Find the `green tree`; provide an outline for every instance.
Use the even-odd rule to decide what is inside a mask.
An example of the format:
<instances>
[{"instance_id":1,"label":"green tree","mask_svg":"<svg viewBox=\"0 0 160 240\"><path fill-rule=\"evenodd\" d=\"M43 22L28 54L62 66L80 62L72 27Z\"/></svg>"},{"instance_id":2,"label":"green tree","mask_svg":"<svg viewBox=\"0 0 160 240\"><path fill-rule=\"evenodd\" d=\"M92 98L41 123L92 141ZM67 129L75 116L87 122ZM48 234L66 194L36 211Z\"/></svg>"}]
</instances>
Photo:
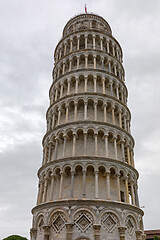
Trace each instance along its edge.
<instances>
[{"instance_id":1,"label":"green tree","mask_svg":"<svg viewBox=\"0 0 160 240\"><path fill-rule=\"evenodd\" d=\"M2 240L27 240L27 238L16 235L13 235L9 236L6 238Z\"/></svg>"},{"instance_id":2,"label":"green tree","mask_svg":"<svg viewBox=\"0 0 160 240\"><path fill-rule=\"evenodd\" d=\"M154 240L160 240L160 238L159 238L156 236L154 236Z\"/></svg>"}]
</instances>

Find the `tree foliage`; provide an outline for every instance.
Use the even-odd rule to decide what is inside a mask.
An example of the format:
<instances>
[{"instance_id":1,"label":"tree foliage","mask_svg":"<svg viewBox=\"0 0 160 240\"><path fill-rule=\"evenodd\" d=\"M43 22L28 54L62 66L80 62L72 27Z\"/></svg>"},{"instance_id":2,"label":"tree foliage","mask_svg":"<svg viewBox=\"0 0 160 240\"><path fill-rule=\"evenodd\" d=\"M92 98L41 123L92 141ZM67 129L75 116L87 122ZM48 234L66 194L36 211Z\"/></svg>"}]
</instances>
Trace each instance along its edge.
<instances>
[{"instance_id":1,"label":"tree foliage","mask_svg":"<svg viewBox=\"0 0 160 240\"><path fill-rule=\"evenodd\" d=\"M160 240L160 238L159 238L156 236L154 236L154 240Z\"/></svg>"},{"instance_id":2,"label":"tree foliage","mask_svg":"<svg viewBox=\"0 0 160 240\"><path fill-rule=\"evenodd\" d=\"M27 240L27 238L16 235L13 235L9 236L6 238L2 240Z\"/></svg>"}]
</instances>

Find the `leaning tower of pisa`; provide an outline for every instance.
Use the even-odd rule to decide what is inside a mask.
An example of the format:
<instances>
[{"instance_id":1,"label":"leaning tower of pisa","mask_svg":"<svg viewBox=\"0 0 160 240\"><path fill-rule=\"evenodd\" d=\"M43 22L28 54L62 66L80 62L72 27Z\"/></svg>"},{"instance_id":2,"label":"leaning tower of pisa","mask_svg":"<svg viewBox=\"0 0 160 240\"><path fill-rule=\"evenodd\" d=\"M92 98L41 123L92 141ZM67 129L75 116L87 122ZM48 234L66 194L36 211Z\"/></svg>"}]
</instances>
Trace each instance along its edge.
<instances>
[{"instance_id":1,"label":"leaning tower of pisa","mask_svg":"<svg viewBox=\"0 0 160 240\"><path fill-rule=\"evenodd\" d=\"M31 229L31 240L145 240L143 229L143 212L139 206L137 191L138 173L134 166L134 140L130 132L131 115L127 105L128 92L125 83L125 75L122 62L123 56L121 47L117 40L112 36L112 31L108 23L100 16L93 14L81 14L68 21L63 31L62 38L57 45L54 54L53 81L49 91L50 105L46 114L47 130L43 140L43 160L42 165L38 171L39 185L37 204L33 209L33 225Z\"/></svg>"}]
</instances>

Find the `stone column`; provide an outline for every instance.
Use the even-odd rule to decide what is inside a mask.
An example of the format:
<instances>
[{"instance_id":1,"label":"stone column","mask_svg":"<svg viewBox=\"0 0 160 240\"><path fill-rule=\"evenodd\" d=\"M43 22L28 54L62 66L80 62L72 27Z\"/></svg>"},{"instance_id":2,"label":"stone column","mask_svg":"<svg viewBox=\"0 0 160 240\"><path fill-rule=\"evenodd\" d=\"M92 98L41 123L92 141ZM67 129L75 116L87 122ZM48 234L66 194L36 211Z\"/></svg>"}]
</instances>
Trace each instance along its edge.
<instances>
[{"instance_id":1,"label":"stone column","mask_svg":"<svg viewBox=\"0 0 160 240\"><path fill-rule=\"evenodd\" d=\"M94 121L97 121L97 101L95 101L94 104Z\"/></svg>"},{"instance_id":2,"label":"stone column","mask_svg":"<svg viewBox=\"0 0 160 240\"><path fill-rule=\"evenodd\" d=\"M55 124L55 112L53 112L52 125L52 130L54 128Z\"/></svg>"},{"instance_id":3,"label":"stone column","mask_svg":"<svg viewBox=\"0 0 160 240\"><path fill-rule=\"evenodd\" d=\"M131 120L127 119L127 129L130 134L130 121Z\"/></svg>"},{"instance_id":4,"label":"stone column","mask_svg":"<svg viewBox=\"0 0 160 240\"><path fill-rule=\"evenodd\" d=\"M85 68L88 68L88 55L85 55Z\"/></svg>"},{"instance_id":5,"label":"stone column","mask_svg":"<svg viewBox=\"0 0 160 240\"><path fill-rule=\"evenodd\" d=\"M62 74L66 73L65 72L65 62L63 62L63 67Z\"/></svg>"},{"instance_id":6,"label":"stone column","mask_svg":"<svg viewBox=\"0 0 160 240\"><path fill-rule=\"evenodd\" d=\"M108 152L108 136L110 135L107 134L104 136L105 140L105 156L107 159L109 155Z\"/></svg>"},{"instance_id":7,"label":"stone column","mask_svg":"<svg viewBox=\"0 0 160 240\"><path fill-rule=\"evenodd\" d=\"M61 108L59 106L58 109L58 118L57 125L60 125L61 112Z\"/></svg>"},{"instance_id":8,"label":"stone column","mask_svg":"<svg viewBox=\"0 0 160 240\"><path fill-rule=\"evenodd\" d=\"M48 131L52 130L51 129L51 125L52 121L51 123L52 119L50 114L49 116L48 123Z\"/></svg>"},{"instance_id":9,"label":"stone column","mask_svg":"<svg viewBox=\"0 0 160 240\"><path fill-rule=\"evenodd\" d=\"M136 206L140 207L139 203L138 192L138 187L136 183L135 188L135 202Z\"/></svg>"},{"instance_id":10,"label":"stone column","mask_svg":"<svg viewBox=\"0 0 160 240\"><path fill-rule=\"evenodd\" d=\"M37 229L33 228L31 228L30 231L30 236L31 240L36 240L37 234Z\"/></svg>"},{"instance_id":11,"label":"stone column","mask_svg":"<svg viewBox=\"0 0 160 240\"><path fill-rule=\"evenodd\" d=\"M97 78L98 77L94 76L94 92L96 93L97 92L97 88L96 84Z\"/></svg>"},{"instance_id":12,"label":"stone column","mask_svg":"<svg viewBox=\"0 0 160 240\"><path fill-rule=\"evenodd\" d=\"M86 195L86 170L83 170L83 191L82 195L85 199Z\"/></svg>"},{"instance_id":13,"label":"stone column","mask_svg":"<svg viewBox=\"0 0 160 240\"><path fill-rule=\"evenodd\" d=\"M86 156L87 144L87 134L88 133L84 132L84 156Z\"/></svg>"},{"instance_id":14,"label":"stone column","mask_svg":"<svg viewBox=\"0 0 160 240\"><path fill-rule=\"evenodd\" d=\"M72 59L70 57L69 62L69 73L72 69Z\"/></svg>"},{"instance_id":15,"label":"stone column","mask_svg":"<svg viewBox=\"0 0 160 240\"><path fill-rule=\"evenodd\" d=\"M103 76L102 81L102 93L105 94L105 78Z\"/></svg>"},{"instance_id":16,"label":"stone column","mask_svg":"<svg viewBox=\"0 0 160 240\"><path fill-rule=\"evenodd\" d=\"M124 140L121 141L122 157L122 161L126 162L125 161L125 157L124 144Z\"/></svg>"},{"instance_id":17,"label":"stone column","mask_svg":"<svg viewBox=\"0 0 160 240\"><path fill-rule=\"evenodd\" d=\"M64 138L63 147L63 157L65 157L66 145L67 136L65 135L62 137Z\"/></svg>"},{"instance_id":18,"label":"stone column","mask_svg":"<svg viewBox=\"0 0 160 240\"><path fill-rule=\"evenodd\" d=\"M98 170L95 170L95 198L98 198Z\"/></svg>"},{"instance_id":19,"label":"stone column","mask_svg":"<svg viewBox=\"0 0 160 240\"><path fill-rule=\"evenodd\" d=\"M74 184L74 176L75 172L73 171L71 171L71 186L70 184L71 188L70 191L71 189L70 196L72 198L73 198Z\"/></svg>"},{"instance_id":20,"label":"stone column","mask_svg":"<svg viewBox=\"0 0 160 240\"><path fill-rule=\"evenodd\" d=\"M77 102L74 102L74 121L77 121Z\"/></svg>"},{"instance_id":21,"label":"stone column","mask_svg":"<svg viewBox=\"0 0 160 240\"><path fill-rule=\"evenodd\" d=\"M100 40L101 51L103 51L103 37L101 37Z\"/></svg>"},{"instance_id":22,"label":"stone column","mask_svg":"<svg viewBox=\"0 0 160 240\"><path fill-rule=\"evenodd\" d=\"M106 124L107 120L107 104L105 102L103 106L104 108L104 121Z\"/></svg>"},{"instance_id":23,"label":"stone column","mask_svg":"<svg viewBox=\"0 0 160 240\"><path fill-rule=\"evenodd\" d=\"M39 190L38 194L37 205L39 205L42 201L43 187L43 182L41 181L39 181Z\"/></svg>"},{"instance_id":24,"label":"stone column","mask_svg":"<svg viewBox=\"0 0 160 240\"><path fill-rule=\"evenodd\" d=\"M74 157L75 156L76 142L76 135L77 134L73 133L73 145L72 156Z\"/></svg>"},{"instance_id":25,"label":"stone column","mask_svg":"<svg viewBox=\"0 0 160 240\"><path fill-rule=\"evenodd\" d=\"M47 146L48 145L44 146L44 161L43 161L45 165L47 162L47 154L48 150Z\"/></svg>"},{"instance_id":26,"label":"stone column","mask_svg":"<svg viewBox=\"0 0 160 240\"><path fill-rule=\"evenodd\" d=\"M73 224L71 223L67 223L65 224L66 226L66 240L72 240L72 230Z\"/></svg>"},{"instance_id":27,"label":"stone column","mask_svg":"<svg viewBox=\"0 0 160 240\"><path fill-rule=\"evenodd\" d=\"M130 150L128 146L127 147L127 152L128 164L131 165L130 158Z\"/></svg>"},{"instance_id":28,"label":"stone column","mask_svg":"<svg viewBox=\"0 0 160 240\"><path fill-rule=\"evenodd\" d=\"M117 70L115 62L114 65L114 73L117 77Z\"/></svg>"},{"instance_id":29,"label":"stone column","mask_svg":"<svg viewBox=\"0 0 160 240\"><path fill-rule=\"evenodd\" d=\"M110 59L108 64L109 68L109 73L111 73L111 63Z\"/></svg>"},{"instance_id":30,"label":"stone column","mask_svg":"<svg viewBox=\"0 0 160 240\"><path fill-rule=\"evenodd\" d=\"M103 57L101 58L102 64L102 70L104 70L104 58Z\"/></svg>"},{"instance_id":31,"label":"stone column","mask_svg":"<svg viewBox=\"0 0 160 240\"><path fill-rule=\"evenodd\" d=\"M63 94L63 83L59 84L61 85L60 94L60 98L62 98Z\"/></svg>"},{"instance_id":32,"label":"stone column","mask_svg":"<svg viewBox=\"0 0 160 240\"><path fill-rule=\"evenodd\" d=\"M68 82L67 95L70 95L70 80L69 78Z\"/></svg>"},{"instance_id":33,"label":"stone column","mask_svg":"<svg viewBox=\"0 0 160 240\"><path fill-rule=\"evenodd\" d=\"M79 62L80 58L81 57L77 56L77 69L79 69Z\"/></svg>"},{"instance_id":34,"label":"stone column","mask_svg":"<svg viewBox=\"0 0 160 240\"><path fill-rule=\"evenodd\" d=\"M61 59L62 53L62 49L60 47L59 56L59 61Z\"/></svg>"},{"instance_id":35,"label":"stone column","mask_svg":"<svg viewBox=\"0 0 160 240\"><path fill-rule=\"evenodd\" d=\"M76 95L78 92L78 78L76 78L76 82L75 91Z\"/></svg>"},{"instance_id":36,"label":"stone column","mask_svg":"<svg viewBox=\"0 0 160 240\"><path fill-rule=\"evenodd\" d=\"M115 45L113 43L112 47L113 51L113 55L115 58Z\"/></svg>"},{"instance_id":37,"label":"stone column","mask_svg":"<svg viewBox=\"0 0 160 240\"><path fill-rule=\"evenodd\" d=\"M125 177L125 184L126 198L126 203L130 204L129 203L129 196L128 183L128 177Z\"/></svg>"},{"instance_id":38,"label":"stone column","mask_svg":"<svg viewBox=\"0 0 160 240\"><path fill-rule=\"evenodd\" d=\"M119 127L122 128L122 110L119 110L118 114L119 112Z\"/></svg>"},{"instance_id":39,"label":"stone column","mask_svg":"<svg viewBox=\"0 0 160 240\"><path fill-rule=\"evenodd\" d=\"M120 85L116 84L116 94L118 101L119 99L119 86Z\"/></svg>"},{"instance_id":40,"label":"stone column","mask_svg":"<svg viewBox=\"0 0 160 240\"><path fill-rule=\"evenodd\" d=\"M131 181L131 192L132 204L135 205L135 195L134 190L133 181Z\"/></svg>"},{"instance_id":41,"label":"stone column","mask_svg":"<svg viewBox=\"0 0 160 240\"><path fill-rule=\"evenodd\" d=\"M84 104L84 120L87 120L87 101L85 101Z\"/></svg>"},{"instance_id":42,"label":"stone column","mask_svg":"<svg viewBox=\"0 0 160 240\"><path fill-rule=\"evenodd\" d=\"M94 136L95 138L95 156L99 155L98 154L98 144L97 140L98 134L96 132Z\"/></svg>"},{"instance_id":43,"label":"stone column","mask_svg":"<svg viewBox=\"0 0 160 240\"><path fill-rule=\"evenodd\" d=\"M113 105L111 106L112 118L112 124L115 125L115 117L114 112L115 106Z\"/></svg>"},{"instance_id":44,"label":"stone column","mask_svg":"<svg viewBox=\"0 0 160 240\"><path fill-rule=\"evenodd\" d=\"M87 49L87 37L89 36L85 35L85 49Z\"/></svg>"},{"instance_id":45,"label":"stone column","mask_svg":"<svg viewBox=\"0 0 160 240\"><path fill-rule=\"evenodd\" d=\"M55 154L54 159L57 160L58 147L58 138L54 139L56 140L55 147Z\"/></svg>"},{"instance_id":46,"label":"stone column","mask_svg":"<svg viewBox=\"0 0 160 240\"><path fill-rule=\"evenodd\" d=\"M43 233L44 235L43 240L50 240L50 231L51 227L46 225L44 225L43 228Z\"/></svg>"},{"instance_id":47,"label":"stone column","mask_svg":"<svg viewBox=\"0 0 160 240\"><path fill-rule=\"evenodd\" d=\"M69 109L69 105L67 103L65 107L66 107L66 118L65 123L68 123L68 117Z\"/></svg>"},{"instance_id":48,"label":"stone column","mask_svg":"<svg viewBox=\"0 0 160 240\"><path fill-rule=\"evenodd\" d=\"M118 227L120 238L120 240L125 240L125 235L126 227Z\"/></svg>"},{"instance_id":49,"label":"stone column","mask_svg":"<svg viewBox=\"0 0 160 240\"><path fill-rule=\"evenodd\" d=\"M137 230L136 233L136 240L142 240L142 231L141 230Z\"/></svg>"},{"instance_id":50,"label":"stone column","mask_svg":"<svg viewBox=\"0 0 160 240\"><path fill-rule=\"evenodd\" d=\"M72 52L73 44L73 39L70 39L70 52Z\"/></svg>"},{"instance_id":51,"label":"stone column","mask_svg":"<svg viewBox=\"0 0 160 240\"><path fill-rule=\"evenodd\" d=\"M134 167L134 153L132 148L131 153L131 159L132 167Z\"/></svg>"},{"instance_id":52,"label":"stone column","mask_svg":"<svg viewBox=\"0 0 160 240\"><path fill-rule=\"evenodd\" d=\"M126 130L127 131L126 118L127 117L124 113L123 118L124 116L124 130Z\"/></svg>"},{"instance_id":53,"label":"stone column","mask_svg":"<svg viewBox=\"0 0 160 240\"><path fill-rule=\"evenodd\" d=\"M124 104L124 102L123 89L121 86L121 100Z\"/></svg>"},{"instance_id":54,"label":"stone column","mask_svg":"<svg viewBox=\"0 0 160 240\"><path fill-rule=\"evenodd\" d=\"M57 78L59 78L60 74L60 67L58 67L58 71Z\"/></svg>"},{"instance_id":55,"label":"stone column","mask_svg":"<svg viewBox=\"0 0 160 240\"><path fill-rule=\"evenodd\" d=\"M95 35L93 35L93 49L95 49Z\"/></svg>"},{"instance_id":56,"label":"stone column","mask_svg":"<svg viewBox=\"0 0 160 240\"><path fill-rule=\"evenodd\" d=\"M117 191L118 201L121 201L120 190L120 175L118 174L116 175L117 179Z\"/></svg>"},{"instance_id":57,"label":"stone column","mask_svg":"<svg viewBox=\"0 0 160 240\"><path fill-rule=\"evenodd\" d=\"M55 101L57 101L58 93L58 87L56 85L55 97Z\"/></svg>"},{"instance_id":58,"label":"stone column","mask_svg":"<svg viewBox=\"0 0 160 240\"><path fill-rule=\"evenodd\" d=\"M63 191L63 182L64 172L60 172L61 177L60 178L60 182L59 195L59 199L62 199Z\"/></svg>"},{"instance_id":59,"label":"stone column","mask_svg":"<svg viewBox=\"0 0 160 240\"><path fill-rule=\"evenodd\" d=\"M51 161L52 153L52 142L49 142L49 148L48 161L49 163Z\"/></svg>"},{"instance_id":60,"label":"stone column","mask_svg":"<svg viewBox=\"0 0 160 240\"><path fill-rule=\"evenodd\" d=\"M109 52L109 39L107 39L107 52L109 55L110 50Z\"/></svg>"},{"instance_id":61,"label":"stone column","mask_svg":"<svg viewBox=\"0 0 160 240\"><path fill-rule=\"evenodd\" d=\"M64 57L66 54L67 43L65 41L64 46Z\"/></svg>"},{"instance_id":62,"label":"stone column","mask_svg":"<svg viewBox=\"0 0 160 240\"><path fill-rule=\"evenodd\" d=\"M96 69L96 56L94 54L93 58L94 62L94 69Z\"/></svg>"},{"instance_id":63,"label":"stone column","mask_svg":"<svg viewBox=\"0 0 160 240\"><path fill-rule=\"evenodd\" d=\"M84 92L87 92L87 76L84 77L85 81Z\"/></svg>"},{"instance_id":64,"label":"stone column","mask_svg":"<svg viewBox=\"0 0 160 240\"><path fill-rule=\"evenodd\" d=\"M55 175L53 174L51 174L51 184L50 197L50 201L53 201L53 195L54 187Z\"/></svg>"},{"instance_id":65,"label":"stone column","mask_svg":"<svg viewBox=\"0 0 160 240\"><path fill-rule=\"evenodd\" d=\"M101 225L97 224L95 224L93 225L94 233L94 240L100 240L100 231Z\"/></svg>"},{"instance_id":66,"label":"stone column","mask_svg":"<svg viewBox=\"0 0 160 240\"><path fill-rule=\"evenodd\" d=\"M114 149L115 155L115 159L118 159L117 152L117 138L115 137L113 138L114 142Z\"/></svg>"},{"instance_id":67,"label":"stone column","mask_svg":"<svg viewBox=\"0 0 160 240\"><path fill-rule=\"evenodd\" d=\"M110 200L110 172L106 172L106 183L107 187L106 191L107 195L107 200Z\"/></svg>"},{"instance_id":68,"label":"stone column","mask_svg":"<svg viewBox=\"0 0 160 240\"><path fill-rule=\"evenodd\" d=\"M80 37L78 35L77 40L77 50L79 50Z\"/></svg>"},{"instance_id":69,"label":"stone column","mask_svg":"<svg viewBox=\"0 0 160 240\"><path fill-rule=\"evenodd\" d=\"M111 79L109 82L110 88L111 96L113 96L113 81Z\"/></svg>"},{"instance_id":70,"label":"stone column","mask_svg":"<svg viewBox=\"0 0 160 240\"><path fill-rule=\"evenodd\" d=\"M44 189L42 201L43 203L46 202L47 186L48 186L48 178L45 178L44 187Z\"/></svg>"}]
</instances>

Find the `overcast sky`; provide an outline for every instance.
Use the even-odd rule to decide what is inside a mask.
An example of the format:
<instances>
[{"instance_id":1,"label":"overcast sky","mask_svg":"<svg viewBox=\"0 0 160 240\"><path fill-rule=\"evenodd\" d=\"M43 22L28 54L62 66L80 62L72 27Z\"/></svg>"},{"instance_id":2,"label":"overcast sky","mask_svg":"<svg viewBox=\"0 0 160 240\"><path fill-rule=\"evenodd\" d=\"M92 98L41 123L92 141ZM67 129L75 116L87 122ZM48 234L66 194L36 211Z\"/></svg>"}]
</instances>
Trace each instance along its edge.
<instances>
[{"instance_id":1,"label":"overcast sky","mask_svg":"<svg viewBox=\"0 0 160 240\"><path fill-rule=\"evenodd\" d=\"M62 35L63 27L70 18L84 11L85 1L87 4L88 12L92 12L100 15L108 21L112 29L114 37L118 40L122 47L124 55L124 65L126 72L126 83L129 93L129 105L132 115L132 133L136 141L135 152L136 167L140 174L139 185L140 206L144 206L144 221L145 229L160 229L160 147L160 29L160 0L154 0L85 0L63 0L59 1L55 0L0 0L0 122L0 136L1 140L0 147L0 240L12 234L16 234L28 237L32 219L31 211L36 202L38 185L37 170L41 166L42 156L41 142L46 130L45 113L49 105L48 96L49 88L52 82L51 75L53 64L53 52Z\"/></svg>"}]
</instances>

